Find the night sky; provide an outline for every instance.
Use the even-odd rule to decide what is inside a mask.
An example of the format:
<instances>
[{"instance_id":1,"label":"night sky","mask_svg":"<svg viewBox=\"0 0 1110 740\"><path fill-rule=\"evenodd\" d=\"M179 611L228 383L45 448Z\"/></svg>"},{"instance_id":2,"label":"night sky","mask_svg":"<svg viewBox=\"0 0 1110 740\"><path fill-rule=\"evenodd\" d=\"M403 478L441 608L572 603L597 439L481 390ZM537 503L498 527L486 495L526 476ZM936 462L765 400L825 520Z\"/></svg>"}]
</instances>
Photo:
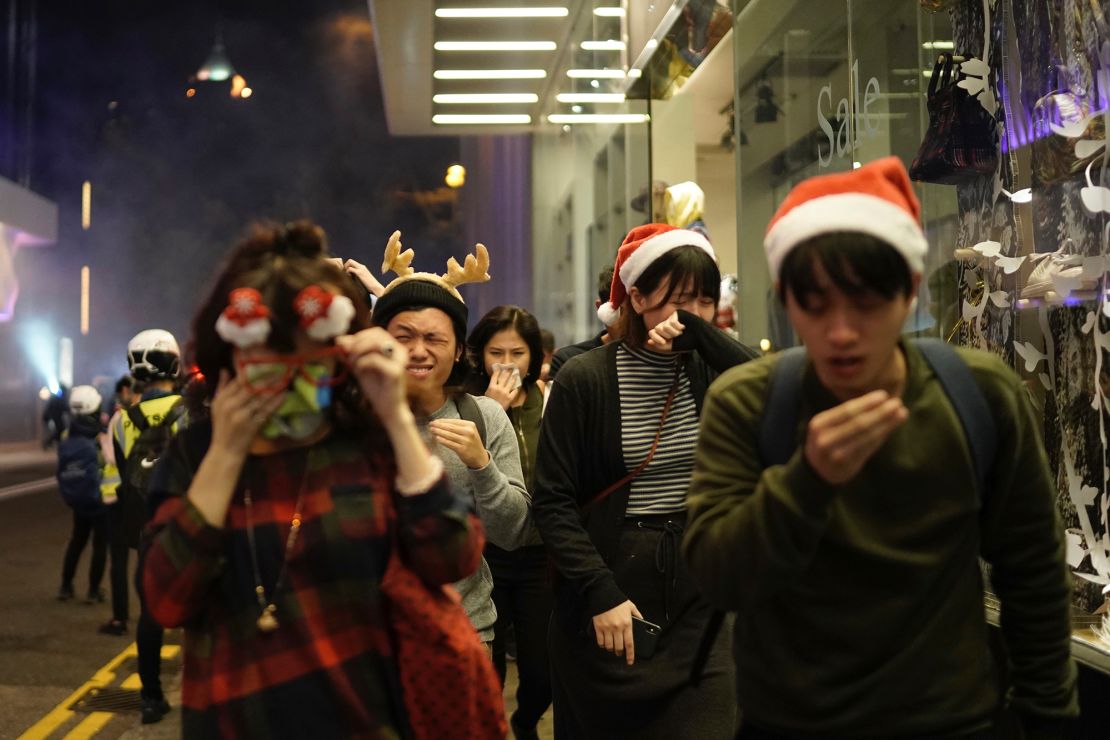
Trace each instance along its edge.
<instances>
[{"instance_id":1,"label":"night sky","mask_svg":"<svg viewBox=\"0 0 1110 740\"><path fill-rule=\"evenodd\" d=\"M333 254L360 258L377 268L388 234L397 227L433 261L454 248L458 235L451 222L409 206L399 192L436 188L458 153L457 139L390 138L386 128L368 8L365 0L251 0L234 3L117 1L79 4L40 2L35 154L31 187L60 206L59 244L19 253L17 265L23 287L16 318L34 316L75 339L76 383L86 382L94 374L118 375L125 370L125 341L142 328L171 329L185 346L189 321L228 249L250 220L312 218L327 229ZM198 83L196 97L185 97L189 81L211 49L219 28L229 57L254 92L249 100L231 100L228 83ZM90 337L79 336L79 269L85 263L92 267L92 321ZM94 183L92 230L80 229L80 189L86 178Z\"/></svg>"}]
</instances>

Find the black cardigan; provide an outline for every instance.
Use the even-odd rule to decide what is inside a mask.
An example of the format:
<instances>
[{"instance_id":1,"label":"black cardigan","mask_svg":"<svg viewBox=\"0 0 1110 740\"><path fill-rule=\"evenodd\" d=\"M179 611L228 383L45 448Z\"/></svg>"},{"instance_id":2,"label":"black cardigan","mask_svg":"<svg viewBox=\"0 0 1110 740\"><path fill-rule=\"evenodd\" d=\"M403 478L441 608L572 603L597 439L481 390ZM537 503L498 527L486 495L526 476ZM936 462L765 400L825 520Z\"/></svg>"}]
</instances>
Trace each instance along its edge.
<instances>
[{"instance_id":1,"label":"black cardigan","mask_svg":"<svg viewBox=\"0 0 1110 740\"><path fill-rule=\"evenodd\" d=\"M616 365L616 341L570 359L554 382L542 422L535 471L533 515L558 574L555 585L555 613L567 630L578 631L593 617L626 601L606 563L617 546L630 492L628 483L584 515L580 508L603 490L628 474L623 458L619 392ZM679 317L686 328L674 345L681 352L699 415L708 385L723 370L759 356L756 352L692 314L680 310Z\"/></svg>"}]
</instances>

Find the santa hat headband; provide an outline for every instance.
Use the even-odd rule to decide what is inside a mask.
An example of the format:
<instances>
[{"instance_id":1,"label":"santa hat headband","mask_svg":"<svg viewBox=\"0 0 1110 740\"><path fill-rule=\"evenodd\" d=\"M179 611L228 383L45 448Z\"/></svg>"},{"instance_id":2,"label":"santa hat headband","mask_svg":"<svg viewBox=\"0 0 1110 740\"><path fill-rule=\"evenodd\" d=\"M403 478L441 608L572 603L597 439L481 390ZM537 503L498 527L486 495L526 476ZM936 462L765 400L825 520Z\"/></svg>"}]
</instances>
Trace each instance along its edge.
<instances>
[{"instance_id":1,"label":"santa hat headband","mask_svg":"<svg viewBox=\"0 0 1110 740\"><path fill-rule=\"evenodd\" d=\"M920 205L904 165L897 157L886 157L849 172L813 177L797 185L786 198L768 227L764 245L772 278L777 282L783 261L794 248L810 239L825 234L842 232L866 234L887 243L901 254L914 274L922 272L928 246L920 221Z\"/></svg>"},{"instance_id":2,"label":"santa hat headband","mask_svg":"<svg viewBox=\"0 0 1110 740\"><path fill-rule=\"evenodd\" d=\"M271 311L266 305L260 292L255 288L241 287L230 291L228 305L216 321L216 331L222 339L242 349L265 344L271 331ZM310 338L319 341L326 341L347 332L356 312L353 303L348 297L332 293L318 285L310 285L299 292L292 303L299 320L299 324Z\"/></svg>"},{"instance_id":3,"label":"santa hat headband","mask_svg":"<svg viewBox=\"0 0 1110 740\"><path fill-rule=\"evenodd\" d=\"M607 325L613 324L619 316L619 309L627 297L629 289L635 284L650 265L665 254L680 247L689 246L700 248L716 262L716 255L709 241L699 233L662 224L648 224L633 229L627 236L618 251L613 280L611 285L609 301L599 306L598 317Z\"/></svg>"}]
</instances>

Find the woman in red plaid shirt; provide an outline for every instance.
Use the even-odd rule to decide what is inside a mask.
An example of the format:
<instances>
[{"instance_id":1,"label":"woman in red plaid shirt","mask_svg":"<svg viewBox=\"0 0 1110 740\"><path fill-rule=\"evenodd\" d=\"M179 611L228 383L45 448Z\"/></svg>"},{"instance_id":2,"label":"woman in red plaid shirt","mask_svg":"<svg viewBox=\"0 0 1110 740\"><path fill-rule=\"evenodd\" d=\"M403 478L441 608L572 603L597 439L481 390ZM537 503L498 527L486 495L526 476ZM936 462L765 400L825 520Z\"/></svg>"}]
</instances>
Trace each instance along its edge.
<instances>
[{"instance_id":1,"label":"woman in red plaid shirt","mask_svg":"<svg viewBox=\"0 0 1110 740\"><path fill-rule=\"evenodd\" d=\"M259 229L239 245L193 325L195 359L207 382L203 402L157 465L149 494L155 518L141 582L151 615L167 627L185 626L182 734L186 737L402 737L408 732L381 581L393 552L430 587L456 582L476 569L483 544L481 525L468 505L452 496L443 479L442 466L420 438L404 394L405 350L382 329L368 329L366 303L347 276L327 261L323 231L307 222Z\"/></svg>"}]
</instances>

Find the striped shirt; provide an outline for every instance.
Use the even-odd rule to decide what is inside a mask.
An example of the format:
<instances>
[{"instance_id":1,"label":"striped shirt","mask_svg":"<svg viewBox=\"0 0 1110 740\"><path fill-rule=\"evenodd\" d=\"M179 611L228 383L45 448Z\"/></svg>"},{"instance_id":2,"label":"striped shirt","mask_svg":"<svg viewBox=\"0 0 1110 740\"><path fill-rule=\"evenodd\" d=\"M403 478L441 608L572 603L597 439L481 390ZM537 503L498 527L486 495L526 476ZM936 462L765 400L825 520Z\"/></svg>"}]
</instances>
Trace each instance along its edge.
<instances>
[{"instance_id":1,"label":"striped shirt","mask_svg":"<svg viewBox=\"0 0 1110 740\"><path fill-rule=\"evenodd\" d=\"M647 458L659 427L659 421L677 369L680 374L679 386L663 428L656 454L645 469L632 482L626 513L629 517L652 514L663 514L685 511L686 494L692 476L698 427L697 409L690 385L690 381L677 356L632 349L623 344L618 348L616 359L620 405L623 458L628 471L634 470Z\"/></svg>"}]
</instances>

